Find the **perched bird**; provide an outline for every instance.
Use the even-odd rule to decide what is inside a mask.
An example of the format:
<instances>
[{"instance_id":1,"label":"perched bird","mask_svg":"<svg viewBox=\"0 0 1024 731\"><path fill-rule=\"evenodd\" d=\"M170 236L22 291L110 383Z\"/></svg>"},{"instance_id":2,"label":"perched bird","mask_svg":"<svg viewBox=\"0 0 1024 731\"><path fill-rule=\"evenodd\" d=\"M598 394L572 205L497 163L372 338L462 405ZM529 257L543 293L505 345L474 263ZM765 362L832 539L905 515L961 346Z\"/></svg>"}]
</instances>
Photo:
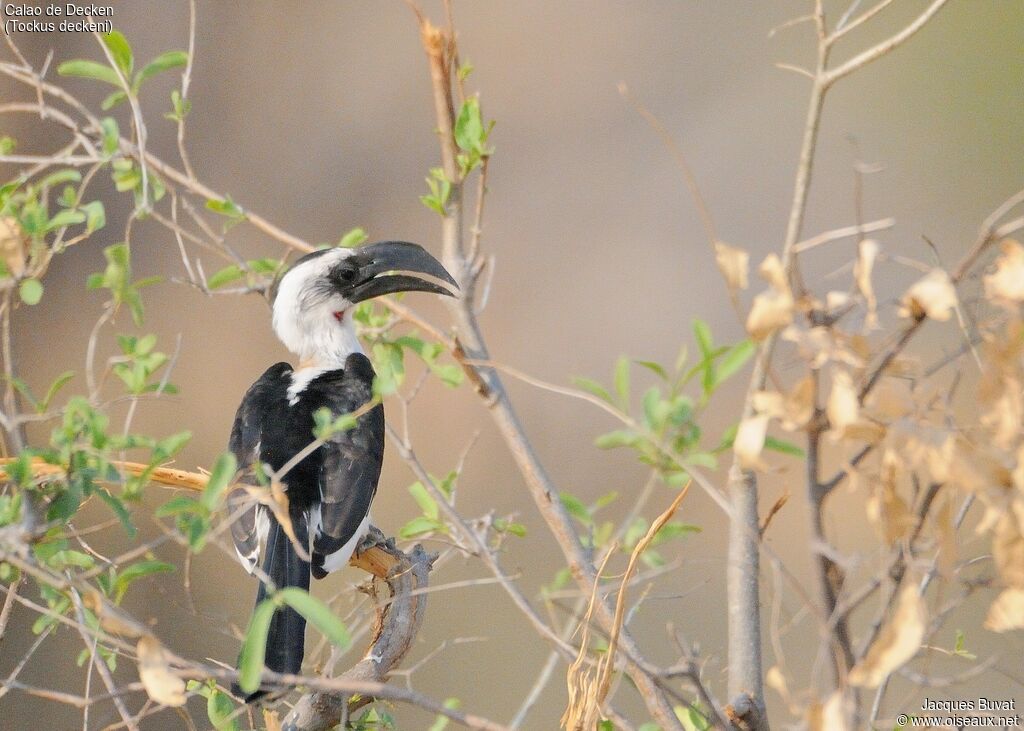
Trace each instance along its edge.
<instances>
[{"instance_id":1,"label":"perched bird","mask_svg":"<svg viewBox=\"0 0 1024 731\"><path fill-rule=\"evenodd\" d=\"M374 371L356 336L353 313L356 303L393 292L419 291L455 296L446 286L414 275L426 275L457 289L457 284L443 266L420 246L405 242L382 242L355 249L334 248L313 252L297 260L278 282L273 295L273 327L278 338L300 361L297 369L284 362L271 366L248 390L236 413L229 444L247 481L255 484L255 471L261 462L275 473L314 441L314 413L326 406L335 416L352 413L371 400ZM250 574L262 566L257 605L275 589L290 587L310 588L310 574L319 579L346 564L368 530L370 509L382 467L384 431L384 409L378 404L358 417L355 428L337 433L291 468L283 478L294 536L313 561L305 562L271 511L237 490L228 497L233 520L231 531L238 557ZM305 619L287 605L274 611L267 640L265 666L279 673L300 673L304 652ZM251 701L265 694L259 690L246 698Z\"/></svg>"}]
</instances>

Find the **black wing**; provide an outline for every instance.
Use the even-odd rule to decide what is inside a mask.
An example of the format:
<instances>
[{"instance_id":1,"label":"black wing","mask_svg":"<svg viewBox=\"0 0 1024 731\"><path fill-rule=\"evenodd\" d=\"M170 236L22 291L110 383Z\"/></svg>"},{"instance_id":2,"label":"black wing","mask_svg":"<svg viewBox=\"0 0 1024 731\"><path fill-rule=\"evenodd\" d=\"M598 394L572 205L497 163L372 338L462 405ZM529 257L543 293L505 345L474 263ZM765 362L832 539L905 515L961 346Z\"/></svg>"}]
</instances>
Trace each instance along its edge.
<instances>
[{"instance_id":1,"label":"black wing","mask_svg":"<svg viewBox=\"0 0 1024 731\"><path fill-rule=\"evenodd\" d=\"M288 363L280 362L271 367L249 388L237 410L228 447L233 453L242 472L241 482L256 485L255 466L259 460L265 420L276 401L286 398L292 368ZM270 517L265 507L255 503L241 490L235 490L228 494L227 502L230 516L234 518L231 524L232 537L240 560L250 574L259 563L261 550L265 546L270 525Z\"/></svg>"},{"instance_id":2,"label":"black wing","mask_svg":"<svg viewBox=\"0 0 1024 731\"><path fill-rule=\"evenodd\" d=\"M311 531L313 550L312 574L321 579L329 572L345 564L365 531L370 506L376 491L382 465L384 445L384 413L379 404L358 418L354 428L334 435L322 449L322 465L319 478L320 504L313 507ZM367 357L357 353L349 356L339 379L324 391L325 402L335 415L352 413L371 400L374 371Z\"/></svg>"}]
</instances>

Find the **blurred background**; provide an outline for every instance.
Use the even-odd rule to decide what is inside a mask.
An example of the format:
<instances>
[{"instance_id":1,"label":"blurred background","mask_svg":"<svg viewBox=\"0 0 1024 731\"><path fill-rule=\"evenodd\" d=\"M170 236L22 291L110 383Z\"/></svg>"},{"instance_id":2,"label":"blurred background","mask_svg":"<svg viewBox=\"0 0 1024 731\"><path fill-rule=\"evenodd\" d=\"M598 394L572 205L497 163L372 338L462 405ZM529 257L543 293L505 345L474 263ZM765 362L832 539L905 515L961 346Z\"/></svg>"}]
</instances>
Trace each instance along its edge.
<instances>
[{"instance_id":1,"label":"blurred background","mask_svg":"<svg viewBox=\"0 0 1024 731\"><path fill-rule=\"evenodd\" d=\"M466 89L480 91L485 117L495 119L483 247L497 258L491 297L482 321L495 359L535 376L566 385L575 374L609 382L616 357L672 362L682 345L693 347L690 321L707 320L720 343L744 338L678 169L658 136L616 88L621 81L658 118L686 154L719 230L732 245L750 250L753 264L780 247L807 104L809 80L774 67L775 62L811 65L813 27L806 23L770 34L773 27L810 11L807 1L654 1L625 3L539 0L454 5L462 59L475 67ZM361 225L375 239L408 239L439 253L439 221L419 201L428 169L438 161L430 81L413 14L402 2L200 2L187 143L198 179L307 241L332 242ZM929 261L928 236L947 265L967 249L982 218L1021 186L1024 167L1024 4L1007 0L955 1L906 46L842 83L827 98L805 235L855 222L854 165L858 159L883 169L864 178L864 211L868 220L894 216L897 226L878 237L888 250ZM145 290L146 323L166 351L181 343L172 379L181 395L141 404L135 429L160 435L190 428L195 433L177 464L185 469L208 466L225 447L236 404L267 365L288 357L271 332L268 305L259 296L211 298L172 280ZM447 638L483 638L447 645L411 676L416 689L437 698L458 697L469 710L502 721L511 719L548 654L548 648L495 584L431 594L423 633L406 666L425 658ZM451 391L432 381L411 406L412 442L430 470L441 476L480 432L458 486L463 515L518 513L528 539L511 539L503 561L531 598L563 564L486 412L468 388ZM681 519L704 527L669 553L680 565L661 582L633 619L633 631L654 662L676 659L665 624L701 643L709 685L725 696L725 523L721 512L698 490L686 499ZM89 335L104 297L84 289L85 276L103 268L102 247L122 239L127 198L105 181L94 188L107 203L108 226L88 243L55 260L41 305L18 309L14 319L14 348L20 372L38 390L67 368L81 371ZM559 487L590 501L613 490L622 495L607 516L624 515L647 473L629 452L598 452L593 437L616 427L606 416L588 406L513 381L508 386L530 436ZM129 595L128 609L156 623L159 634L179 653L233 663L239 646L233 629L245 627L256 585L230 557L209 549L192 562L193 612L183 596L181 575L164 577ZM983 659L998 652L1000 659L965 686L933 690L933 698L1008 697L1021 692L1019 635L993 635L980 628L987 600L949 621L967 630L969 649ZM183 1L114 2L114 25L131 41L138 59L187 46L188 7ZM807 688L816 672L814 627L803 617L798 597L783 589L781 635L792 684ZM22 673L24 682L80 693L85 674L71 663L79 638L63 628ZM776 519L766 538L799 578L813 576L807 554L805 502L795 478L793 498ZM375 523L392 535L418 511L405 488L415 479L396 454L389 451L374 511ZM158 224L137 223L131 232L136 276L184 275L174 238ZM0 699L0 728L81 727L80 714L58 704L14 693ZM175 73L149 81L141 100L149 128L149 149L177 164L174 123L164 119ZM56 63L70 58L102 58L91 35L19 34L15 40L37 68L51 49ZM840 494L827 527L840 547L852 553L874 540L864 518L863 495ZM839 61L895 32L925 7L925 2L902 0L837 47ZM50 153L62 140L26 115L3 119L1 132L19 139L19 153ZM709 447L737 417L745 376L718 395L703 425ZM524 728L553 730L564 707L564 667L541 698ZM18 610L0 648L0 674L6 674L32 641L29 613ZM247 225L232 229L227 242L248 257L281 255L281 248ZM766 509L787 487L790 475L799 478L801 462L776 457L761 502ZM809 282L818 280L852 257L849 245L823 249L805 263ZM875 283L890 318L893 300L916 275L887 267ZM434 575L437 584L486 576L485 568L457 558ZM334 575L314 589L325 598L346 590L363 578L353 570ZM88 81L61 80L96 110L105 90ZM168 498L156 487L135 514L144 535L155 534L148 508ZM126 312L100 337L104 352L113 352L116 332L137 332ZM400 728L427 728L428 715L408 708L394 708ZM425 297L407 300L436 323L445 323L445 310ZM0 79L0 101L31 98L31 90ZM172 712L147 720L144 729L177 729L184 723ZM889 710L916 710L921 699L890 691ZM629 688L620 688L618 702L635 719L643 718ZM782 700L769 690L775 723L792 721ZM939 353L949 339L923 339L919 353ZM112 708L94 712L94 729L116 720ZM825 3L833 24L849 1ZM984 550L985 542L967 534L965 550ZM653 503L652 516L671 499L667 488ZM765 605L775 600L775 586L767 573ZM181 553L165 548L165 559L181 562ZM127 110L119 109L122 130L129 130ZM441 23L440 7L424 8Z\"/></svg>"}]
</instances>

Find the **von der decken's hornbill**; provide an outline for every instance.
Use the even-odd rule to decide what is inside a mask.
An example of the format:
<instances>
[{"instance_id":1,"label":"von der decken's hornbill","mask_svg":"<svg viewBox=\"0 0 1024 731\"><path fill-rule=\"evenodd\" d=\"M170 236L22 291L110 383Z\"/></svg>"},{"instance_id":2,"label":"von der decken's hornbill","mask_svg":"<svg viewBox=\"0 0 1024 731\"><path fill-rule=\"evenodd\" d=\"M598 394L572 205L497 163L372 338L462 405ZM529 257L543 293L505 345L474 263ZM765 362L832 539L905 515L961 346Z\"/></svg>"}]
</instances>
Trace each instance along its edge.
<instances>
[{"instance_id":1,"label":"von der decken's hornbill","mask_svg":"<svg viewBox=\"0 0 1024 731\"><path fill-rule=\"evenodd\" d=\"M313 441L314 413L325 406L336 416L353 412L371 399L374 372L357 339L352 317L355 304L390 292L419 291L454 296L446 286L413 275L423 274L458 289L457 284L440 263L418 245L404 242L382 242L355 249L326 249L303 256L280 278L273 301L273 327L279 339L300 361L297 369L284 362L272 366L250 387L238 409L230 437L230 448L242 469L251 476L258 462L276 472ZM259 565L273 587L261 582L257 596L257 605L274 589L289 587L309 588L311 574L318 579L345 565L369 528L369 511L381 472L385 417L379 404L359 417L355 428L338 433L287 472L284 479L291 523L298 542L307 547L312 563L304 562L272 513L262 505L247 503L243 491L235 491L228 500L232 516L241 511L231 527L237 554L249 574ZM287 605L273 614L266 647L265 666L278 673L299 673L303 661L305 620ZM264 694L259 690L246 699L251 701Z\"/></svg>"}]
</instances>

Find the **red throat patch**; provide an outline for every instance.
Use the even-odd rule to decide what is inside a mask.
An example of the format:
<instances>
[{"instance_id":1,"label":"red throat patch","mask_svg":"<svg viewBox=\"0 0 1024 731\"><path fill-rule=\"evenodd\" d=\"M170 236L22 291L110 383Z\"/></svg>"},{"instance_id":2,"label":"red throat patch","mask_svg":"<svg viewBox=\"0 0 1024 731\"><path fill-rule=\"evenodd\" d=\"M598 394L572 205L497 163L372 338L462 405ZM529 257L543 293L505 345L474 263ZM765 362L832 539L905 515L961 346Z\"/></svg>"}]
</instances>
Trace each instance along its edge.
<instances>
[{"instance_id":1,"label":"red throat patch","mask_svg":"<svg viewBox=\"0 0 1024 731\"><path fill-rule=\"evenodd\" d=\"M342 322L344 316L346 311L342 310L343 311L337 311L333 313L334 318L339 322Z\"/></svg>"}]
</instances>

